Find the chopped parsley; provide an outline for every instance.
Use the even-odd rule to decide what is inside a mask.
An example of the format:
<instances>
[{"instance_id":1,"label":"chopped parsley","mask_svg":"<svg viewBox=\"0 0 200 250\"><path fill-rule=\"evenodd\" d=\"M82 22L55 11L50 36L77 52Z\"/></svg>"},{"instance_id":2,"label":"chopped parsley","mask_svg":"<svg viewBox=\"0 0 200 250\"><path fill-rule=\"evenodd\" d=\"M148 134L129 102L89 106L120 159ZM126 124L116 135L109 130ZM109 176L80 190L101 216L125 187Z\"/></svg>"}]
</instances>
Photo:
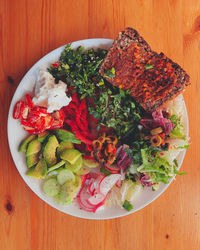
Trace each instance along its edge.
<instances>
[{"instance_id":1,"label":"chopped parsley","mask_svg":"<svg viewBox=\"0 0 200 250\"><path fill-rule=\"evenodd\" d=\"M146 64L145 67L146 70L153 69L154 68L152 64Z\"/></svg>"},{"instance_id":2,"label":"chopped parsley","mask_svg":"<svg viewBox=\"0 0 200 250\"><path fill-rule=\"evenodd\" d=\"M107 70L104 76L104 77L108 77L106 78L110 79L115 77L115 69L113 66L111 69Z\"/></svg>"}]
</instances>

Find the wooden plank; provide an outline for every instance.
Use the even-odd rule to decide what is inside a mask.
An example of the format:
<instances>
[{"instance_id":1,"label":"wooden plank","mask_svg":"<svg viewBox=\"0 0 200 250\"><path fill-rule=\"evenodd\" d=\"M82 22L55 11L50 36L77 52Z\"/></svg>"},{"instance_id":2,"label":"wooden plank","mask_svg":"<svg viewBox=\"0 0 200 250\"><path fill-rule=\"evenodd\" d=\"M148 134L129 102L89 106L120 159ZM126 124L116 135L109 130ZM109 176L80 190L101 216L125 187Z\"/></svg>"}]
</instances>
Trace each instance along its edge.
<instances>
[{"instance_id":1,"label":"wooden plank","mask_svg":"<svg viewBox=\"0 0 200 250\"><path fill-rule=\"evenodd\" d=\"M83 250L87 249L104 250L130 250L134 249L141 250L169 249L176 250L200 250L200 198L199 194L200 188L200 148L199 144L200 132L199 128L200 120L200 84L200 2L196 0L157 1L153 0L116 0L110 1L104 0L88 1L80 0L74 1L54 0L34 0L30 1L20 0L1 0L0 7L0 101L1 106L0 113L1 117L0 130L1 137L0 144L0 210L1 232L0 237L1 249L10 250L36 250L56 249ZM98 37L115 38L118 32L129 25L139 31L155 51L162 51L185 68L191 77L192 84L184 94L188 110L190 122L190 134L192 143L181 168L189 174L177 178L165 193L150 205L134 214L123 218L104 221L90 221L76 218L57 211L40 200L26 185L18 173L11 158L8 145L6 125L9 106L12 96L22 77L33 64L45 54L62 45L75 40Z\"/></svg>"}]
</instances>

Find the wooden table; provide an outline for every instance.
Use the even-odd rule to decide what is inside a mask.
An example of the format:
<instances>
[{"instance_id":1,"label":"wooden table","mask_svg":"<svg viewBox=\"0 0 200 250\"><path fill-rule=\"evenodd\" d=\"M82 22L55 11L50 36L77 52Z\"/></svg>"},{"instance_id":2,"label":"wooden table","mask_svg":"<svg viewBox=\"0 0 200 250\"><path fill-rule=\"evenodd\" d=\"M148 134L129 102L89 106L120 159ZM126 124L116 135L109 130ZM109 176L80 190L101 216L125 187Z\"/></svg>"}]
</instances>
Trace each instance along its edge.
<instances>
[{"instance_id":1,"label":"wooden table","mask_svg":"<svg viewBox=\"0 0 200 250\"><path fill-rule=\"evenodd\" d=\"M196 250L200 249L200 130L200 84L200 0L171 0L167 1L151 0L89 0L78 0L72 1L68 0L26 0L0 0L0 106L0 136L0 237L0 250L65 250L120 250ZM177 178L163 195L151 204L138 212L123 218L101 221L92 221L76 218L62 213L52 208L37 197L26 185L20 176L12 160L8 147L6 123L10 101L22 77L35 62L50 51L62 45L72 41L88 38L115 38L118 32L128 26L131 26L138 30L156 51L162 51L185 68L190 75L192 84L184 94L189 115L191 144L181 168L189 174Z\"/></svg>"}]
</instances>

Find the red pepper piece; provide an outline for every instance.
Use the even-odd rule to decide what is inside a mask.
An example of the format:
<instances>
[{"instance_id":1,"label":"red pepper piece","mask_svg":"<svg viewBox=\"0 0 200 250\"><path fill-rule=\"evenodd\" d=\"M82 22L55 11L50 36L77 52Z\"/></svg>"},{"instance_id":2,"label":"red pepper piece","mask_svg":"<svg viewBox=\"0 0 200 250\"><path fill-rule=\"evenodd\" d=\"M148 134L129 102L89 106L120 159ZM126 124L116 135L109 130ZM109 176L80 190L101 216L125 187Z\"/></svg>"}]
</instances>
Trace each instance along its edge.
<instances>
[{"instance_id":1,"label":"red pepper piece","mask_svg":"<svg viewBox=\"0 0 200 250\"><path fill-rule=\"evenodd\" d=\"M41 130L45 129L45 117L39 117L41 118L37 120L34 126L36 129Z\"/></svg>"},{"instance_id":2,"label":"red pepper piece","mask_svg":"<svg viewBox=\"0 0 200 250\"><path fill-rule=\"evenodd\" d=\"M92 145L92 143L93 141L85 137L86 136L82 134L80 130L77 129L75 133L76 133L77 140L78 139L79 139L86 144Z\"/></svg>"},{"instance_id":3,"label":"red pepper piece","mask_svg":"<svg viewBox=\"0 0 200 250\"><path fill-rule=\"evenodd\" d=\"M76 134L77 139L78 139L82 140L80 141L86 144L92 145L92 143L93 141L89 139L79 130L77 126L74 122L69 120L65 120L67 124L71 127L72 131L72 132Z\"/></svg>"},{"instance_id":4,"label":"red pepper piece","mask_svg":"<svg viewBox=\"0 0 200 250\"><path fill-rule=\"evenodd\" d=\"M61 110L57 111L52 114L53 119L52 120L51 129L55 129L59 128L63 126L64 118L64 112L61 108Z\"/></svg>"},{"instance_id":5,"label":"red pepper piece","mask_svg":"<svg viewBox=\"0 0 200 250\"><path fill-rule=\"evenodd\" d=\"M76 106L79 106L79 100L75 91L72 95L72 102L75 103ZM70 103L71 105L71 102Z\"/></svg>"},{"instance_id":6,"label":"red pepper piece","mask_svg":"<svg viewBox=\"0 0 200 250\"><path fill-rule=\"evenodd\" d=\"M76 107L77 104L73 102L69 102L71 103L65 108L74 109L76 112L77 109L77 105ZM78 105L79 107L79 104Z\"/></svg>"},{"instance_id":7,"label":"red pepper piece","mask_svg":"<svg viewBox=\"0 0 200 250\"><path fill-rule=\"evenodd\" d=\"M30 109L28 106L29 105L24 105L21 110L21 118L26 119L27 119Z\"/></svg>"},{"instance_id":8,"label":"red pepper piece","mask_svg":"<svg viewBox=\"0 0 200 250\"><path fill-rule=\"evenodd\" d=\"M59 67L60 64L58 63L54 63L51 65L55 68Z\"/></svg>"},{"instance_id":9,"label":"red pepper piece","mask_svg":"<svg viewBox=\"0 0 200 250\"><path fill-rule=\"evenodd\" d=\"M86 147L88 151L92 152L94 150L92 145L86 144Z\"/></svg>"},{"instance_id":10,"label":"red pepper piece","mask_svg":"<svg viewBox=\"0 0 200 250\"><path fill-rule=\"evenodd\" d=\"M54 119L49 115L45 117L44 116L45 123L44 127L45 125L45 129L50 129L52 126Z\"/></svg>"},{"instance_id":11,"label":"red pepper piece","mask_svg":"<svg viewBox=\"0 0 200 250\"><path fill-rule=\"evenodd\" d=\"M86 120L86 116L84 121L84 117L82 116L82 112L83 114L85 110L87 112L86 100L84 98L81 102L79 107L78 108L76 115L76 121L79 128L83 131L88 129L88 125Z\"/></svg>"},{"instance_id":12,"label":"red pepper piece","mask_svg":"<svg viewBox=\"0 0 200 250\"><path fill-rule=\"evenodd\" d=\"M88 126L87 119L82 115L81 114L80 120L82 125L82 129L83 131L88 130Z\"/></svg>"},{"instance_id":13,"label":"red pepper piece","mask_svg":"<svg viewBox=\"0 0 200 250\"><path fill-rule=\"evenodd\" d=\"M33 102L32 101L31 96L28 94L26 94L25 97L26 97L27 105L31 108L35 107L34 106Z\"/></svg>"},{"instance_id":14,"label":"red pepper piece","mask_svg":"<svg viewBox=\"0 0 200 250\"><path fill-rule=\"evenodd\" d=\"M35 113L34 112L41 115L42 114L43 115L47 115L50 113L47 113L47 108L43 107L40 107L36 106L32 108L34 109L31 110L31 113Z\"/></svg>"},{"instance_id":15,"label":"red pepper piece","mask_svg":"<svg viewBox=\"0 0 200 250\"><path fill-rule=\"evenodd\" d=\"M18 101L15 105L13 111L13 117L14 119L18 119L22 117L22 111L25 105L23 101Z\"/></svg>"},{"instance_id":16,"label":"red pepper piece","mask_svg":"<svg viewBox=\"0 0 200 250\"><path fill-rule=\"evenodd\" d=\"M62 120L58 121L60 120L55 120L53 119L50 129L57 129L62 127L63 125L63 121Z\"/></svg>"}]
</instances>

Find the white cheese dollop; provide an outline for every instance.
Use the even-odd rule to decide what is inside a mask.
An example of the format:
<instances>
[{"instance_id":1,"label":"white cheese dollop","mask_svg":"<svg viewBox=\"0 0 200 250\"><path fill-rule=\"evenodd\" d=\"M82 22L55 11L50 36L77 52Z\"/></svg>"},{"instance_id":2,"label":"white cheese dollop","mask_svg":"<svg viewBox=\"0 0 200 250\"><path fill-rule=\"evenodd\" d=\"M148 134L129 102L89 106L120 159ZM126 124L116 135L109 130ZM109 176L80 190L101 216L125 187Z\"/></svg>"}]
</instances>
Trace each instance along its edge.
<instances>
[{"instance_id":1,"label":"white cheese dollop","mask_svg":"<svg viewBox=\"0 0 200 250\"><path fill-rule=\"evenodd\" d=\"M38 79L36 83L35 90L35 96L33 99L33 103L38 106L47 107L47 112L50 113L55 112L53 111L59 110L64 106L68 106L72 99L66 95L66 92L67 86L64 82L60 81L56 84L55 81L54 77L48 72L43 70L40 70L38 74Z\"/></svg>"}]
</instances>

